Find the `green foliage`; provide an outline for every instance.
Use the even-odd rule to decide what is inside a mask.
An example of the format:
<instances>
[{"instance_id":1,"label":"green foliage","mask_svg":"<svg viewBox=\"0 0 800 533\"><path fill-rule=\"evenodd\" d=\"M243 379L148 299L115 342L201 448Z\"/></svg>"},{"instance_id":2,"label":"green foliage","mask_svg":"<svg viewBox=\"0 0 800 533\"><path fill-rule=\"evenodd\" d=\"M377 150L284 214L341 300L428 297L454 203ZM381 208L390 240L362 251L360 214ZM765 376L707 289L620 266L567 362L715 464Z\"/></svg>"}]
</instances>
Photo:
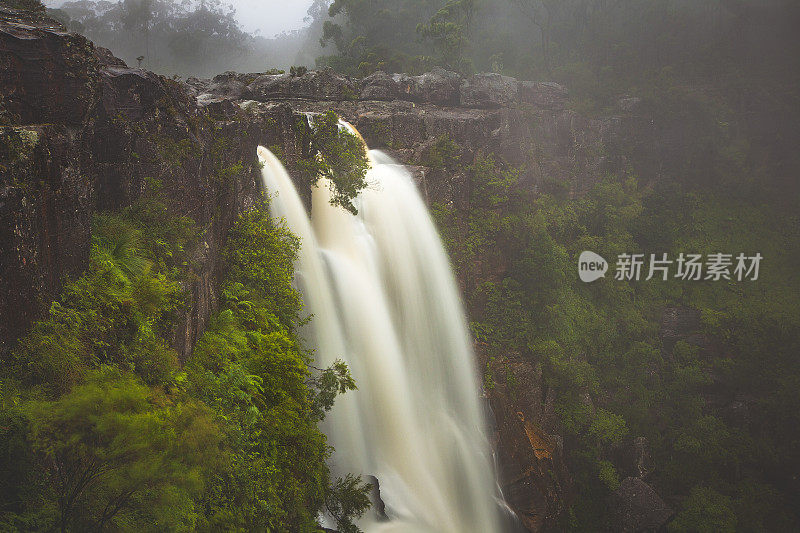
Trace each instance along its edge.
<instances>
[{"instance_id":1,"label":"green foliage","mask_svg":"<svg viewBox=\"0 0 800 533\"><path fill-rule=\"evenodd\" d=\"M440 7L439 0L335 0L329 7L328 14L331 20L324 20L320 42L323 46L334 45L337 53L317 58L317 66L330 66L339 71L354 75L366 75L377 70L392 72L423 72L432 66L427 49L415 37L417 24L426 22Z\"/></svg>"},{"instance_id":2,"label":"green foliage","mask_svg":"<svg viewBox=\"0 0 800 533\"><path fill-rule=\"evenodd\" d=\"M326 500L325 505L326 511L337 521L337 530L341 533L356 533L360 531L352 521L353 517L359 517L370 507L370 501L368 495L370 488L368 484L362 482L360 478L348 473L344 478L338 478L333 484Z\"/></svg>"},{"instance_id":3,"label":"green foliage","mask_svg":"<svg viewBox=\"0 0 800 533\"><path fill-rule=\"evenodd\" d=\"M336 396L357 388L354 380L350 374L348 368L344 362L340 360L336 360L332 366L328 368L320 370L318 375L314 376L310 381L312 398L312 411L313 417L317 420L322 420L327 412L332 408Z\"/></svg>"},{"instance_id":4,"label":"green foliage","mask_svg":"<svg viewBox=\"0 0 800 533\"><path fill-rule=\"evenodd\" d=\"M609 490L615 490L619 487L620 483L619 477L613 464L609 461L605 460L601 460L598 465L599 467L598 476L602 482L606 485Z\"/></svg>"},{"instance_id":5,"label":"green foliage","mask_svg":"<svg viewBox=\"0 0 800 533\"><path fill-rule=\"evenodd\" d=\"M184 303L185 295L180 285L177 267L168 268L169 263L181 262L183 239L172 234L173 227L182 227L183 222L166 224L160 228L144 232L147 223L135 215L148 211L149 199L128 210L128 216L100 215L94 219L90 263L87 272L75 281L66 284L59 299L53 302L46 318L34 324L31 332L22 339L11 363L17 377L29 386L40 386L53 393L62 393L81 380L86 369L101 364L112 364L134 371L150 384L165 383L178 358L163 339L169 333Z\"/></svg>"},{"instance_id":6,"label":"green foliage","mask_svg":"<svg viewBox=\"0 0 800 533\"><path fill-rule=\"evenodd\" d=\"M416 30L421 37L432 41L435 49L440 55L440 64L446 68L467 74L472 74L472 64L464 56L469 43L467 37L476 9L474 0L448 0L430 19L427 24L418 24Z\"/></svg>"},{"instance_id":7,"label":"green foliage","mask_svg":"<svg viewBox=\"0 0 800 533\"><path fill-rule=\"evenodd\" d=\"M241 216L231 232L226 251L228 273L223 290L220 310L199 342L181 383L192 397L200 398L211 407L221 420L232 457L228 468L217 472L202 500L204 512L197 528L209 531L231 528L251 530L266 526L273 531L315 531L318 510L323 506L339 506L341 525L346 526L368 509L356 497L363 494L358 477L347 491L337 483L330 484L326 460L331 451L316 424L332 406L336 395L356 388L346 366L340 362L313 375L309 365L309 354L302 349L294 331L304 322L299 296L293 287L293 263L300 242L282 226L273 224L263 203ZM233 510L229 501L237 502Z\"/></svg>"},{"instance_id":8,"label":"green foliage","mask_svg":"<svg viewBox=\"0 0 800 533\"><path fill-rule=\"evenodd\" d=\"M4 398L0 418L8 421L2 430L9 444L0 454L0 468L13 483L3 488L6 505L0 512L0 522L9 530L87 530L107 528L129 530L147 528L159 522L166 531L190 529L196 517L194 502L211 470L223 461L218 428L207 408L192 399L165 395L177 366L177 356L165 339L172 331L186 296L181 284L188 270L184 247L194 238L191 220L169 217L157 196L149 196L119 214L99 214L93 221L89 268L80 278L66 283L58 300L22 340L0 376Z\"/></svg>"},{"instance_id":9,"label":"green foliage","mask_svg":"<svg viewBox=\"0 0 800 533\"><path fill-rule=\"evenodd\" d=\"M734 524L757 524L748 529L795 530L799 519L788 502L784 477L764 473L792 470L797 462L792 448L798 441L798 368L796 363L800 310L790 295L800 290L793 266L800 258L796 216L740 200L733 190L727 194L689 193L675 183L643 189L629 176L610 176L583 197L572 200L548 194L533 195L517 185L516 172L496 158L478 155L469 167L451 162L451 172L467 172L471 181L469 209L461 212L448 205L434 205L433 212L466 293L474 337L489 361L509 357L524 358L543 370L544 383L552 396L578 494L571 510L572 529L591 530L608 512L601 503L618 486L620 474L611 452L635 435L647 437L657 469L648 480L660 493L684 496L682 530L724 530ZM610 275L589 285L579 281L574 266L582 250L593 250L611 261L620 253L710 253L721 250L767 256L757 282L617 281ZM660 322L664 306L687 306L701 311L704 334L726 345L723 357L706 343L685 339L668 349L660 343ZM736 419L723 405L749 394L746 419ZM483 378L488 394L494 393L496 379L488 369ZM705 522L697 522L704 506L716 507ZM692 493L694 487L706 487L709 492Z\"/></svg>"},{"instance_id":10,"label":"green foliage","mask_svg":"<svg viewBox=\"0 0 800 533\"><path fill-rule=\"evenodd\" d=\"M265 205L258 205L236 221L225 254L227 273L217 312L183 368L169 342L181 312L193 270L187 253L197 242L197 229L191 220L171 216L155 192L118 214L98 214L93 221L89 269L76 280L66 282L59 299L23 339L0 373L0 523L3 531L221 531L318 531L317 517L322 507L334 510L343 530L354 531L353 521L368 509L367 487L354 475L332 482L325 460L332 452L317 424L332 406L336 395L356 388L347 368L342 362L314 372L295 332L303 322L300 297L292 286L298 239L270 219Z\"/></svg>"},{"instance_id":11,"label":"green foliage","mask_svg":"<svg viewBox=\"0 0 800 533\"><path fill-rule=\"evenodd\" d=\"M263 204L243 214L231 230L225 254L229 280L237 280L232 284L227 284L223 296L233 303L239 298L254 294L264 299L258 303L275 315L284 327L291 328L298 322L301 310L300 296L292 286L294 272L293 265L299 245L299 240L284 227L274 225L267 215Z\"/></svg>"},{"instance_id":12,"label":"green foliage","mask_svg":"<svg viewBox=\"0 0 800 533\"><path fill-rule=\"evenodd\" d=\"M331 204L340 206L353 213L358 213L352 201L366 185L365 177L369 166L365 145L360 138L339 126L339 118L332 110L314 118L310 134L310 153L299 162L299 172L312 185L322 178L329 179L332 190Z\"/></svg>"},{"instance_id":13,"label":"green foliage","mask_svg":"<svg viewBox=\"0 0 800 533\"><path fill-rule=\"evenodd\" d=\"M721 533L725 532L730 533L736 531L737 522L731 499L707 487L694 487L682 509L669 525L669 532Z\"/></svg>"},{"instance_id":14,"label":"green foliage","mask_svg":"<svg viewBox=\"0 0 800 533\"><path fill-rule=\"evenodd\" d=\"M131 376L109 368L88 374L86 381L55 401L36 401L26 405L24 411L30 421L29 441L33 452L46 464L54 465L46 473L46 480L52 488L52 499L57 502L55 522L60 530L146 529L156 522L171 530L190 529L195 518L193 499L202 490L204 477L224 458L219 446L220 435L210 412L204 406L190 402L176 404Z\"/></svg>"},{"instance_id":15,"label":"green foliage","mask_svg":"<svg viewBox=\"0 0 800 533\"><path fill-rule=\"evenodd\" d=\"M428 149L423 156L422 164L435 169L443 169L452 170L456 168L460 159L461 149L448 135L444 135L437 138L433 144Z\"/></svg>"}]
</instances>

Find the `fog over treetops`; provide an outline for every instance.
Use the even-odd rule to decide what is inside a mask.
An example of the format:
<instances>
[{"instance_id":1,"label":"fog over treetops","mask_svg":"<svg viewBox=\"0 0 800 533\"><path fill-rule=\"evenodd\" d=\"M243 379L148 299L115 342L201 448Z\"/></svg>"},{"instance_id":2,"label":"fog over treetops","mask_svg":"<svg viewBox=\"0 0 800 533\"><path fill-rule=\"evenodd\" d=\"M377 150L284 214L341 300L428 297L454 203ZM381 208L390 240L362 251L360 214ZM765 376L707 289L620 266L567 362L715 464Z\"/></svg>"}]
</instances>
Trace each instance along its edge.
<instances>
[{"instance_id":1,"label":"fog over treetops","mask_svg":"<svg viewBox=\"0 0 800 533\"><path fill-rule=\"evenodd\" d=\"M241 1L229 3L218 0L197 1L143 0L126 0L118 2L103 0L89 0L61 1L47 2L50 15L62 21L70 30L84 34L97 44L107 48L133 66L140 65L161 74L208 77L225 70L256 71L287 67L297 62L313 64L319 45L314 35L321 32L321 18L326 9L319 0L309 7L298 1L278 7L276 2Z\"/></svg>"}]
</instances>

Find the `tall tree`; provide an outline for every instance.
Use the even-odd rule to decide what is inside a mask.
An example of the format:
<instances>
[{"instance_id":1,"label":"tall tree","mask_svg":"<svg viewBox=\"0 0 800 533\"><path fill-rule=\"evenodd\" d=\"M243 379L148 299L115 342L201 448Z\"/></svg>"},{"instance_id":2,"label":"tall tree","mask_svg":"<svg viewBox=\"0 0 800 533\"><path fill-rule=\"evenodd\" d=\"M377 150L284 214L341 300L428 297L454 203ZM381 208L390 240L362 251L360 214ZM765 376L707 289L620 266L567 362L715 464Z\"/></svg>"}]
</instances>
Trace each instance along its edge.
<instances>
[{"instance_id":1,"label":"tall tree","mask_svg":"<svg viewBox=\"0 0 800 533\"><path fill-rule=\"evenodd\" d=\"M464 56L469 45L468 34L473 21L476 9L474 0L448 0L446 4L435 13L426 24L419 24L416 31L425 39L430 39L440 55L440 61L445 67L462 72L468 72L472 70L471 61L466 60Z\"/></svg>"}]
</instances>

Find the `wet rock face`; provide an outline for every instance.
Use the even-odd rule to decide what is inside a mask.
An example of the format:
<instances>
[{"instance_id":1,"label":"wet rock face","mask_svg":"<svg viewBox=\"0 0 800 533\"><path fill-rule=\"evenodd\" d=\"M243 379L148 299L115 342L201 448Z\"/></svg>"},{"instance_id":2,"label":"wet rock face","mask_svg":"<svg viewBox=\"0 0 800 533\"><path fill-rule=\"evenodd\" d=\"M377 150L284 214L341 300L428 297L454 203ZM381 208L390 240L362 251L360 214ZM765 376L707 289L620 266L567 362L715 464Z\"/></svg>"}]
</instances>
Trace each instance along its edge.
<instances>
[{"instance_id":1,"label":"wet rock face","mask_svg":"<svg viewBox=\"0 0 800 533\"><path fill-rule=\"evenodd\" d=\"M437 67L430 72L415 76L410 76L402 74L393 76L398 86L401 99L422 103L427 103L447 106L458 105L459 101L461 79L459 74Z\"/></svg>"},{"instance_id":2,"label":"wet rock face","mask_svg":"<svg viewBox=\"0 0 800 533\"><path fill-rule=\"evenodd\" d=\"M0 5L0 95L1 99L0 116L23 123L56 123L70 125L78 125L83 121L93 101L97 88L98 61L91 43L83 37L69 34L58 23L33 13L14 10Z\"/></svg>"},{"instance_id":3,"label":"wet rock face","mask_svg":"<svg viewBox=\"0 0 800 533\"><path fill-rule=\"evenodd\" d=\"M467 107L488 107L488 108L509 106L514 104L518 101L519 85L518 81L513 78L494 73L484 73L475 75L463 81L460 89L461 105Z\"/></svg>"},{"instance_id":4,"label":"wet rock face","mask_svg":"<svg viewBox=\"0 0 800 533\"><path fill-rule=\"evenodd\" d=\"M76 155L81 147L73 131L63 125L0 126L0 317L0 350L6 341L12 342L25 330L42 305L39 299L46 299L57 292L63 275L76 274L85 268L89 250L89 216L93 200L91 190L86 184Z\"/></svg>"},{"instance_id":5,"label":"wet rock face","mask_svg":"<svg viewBox=\"0 0 800 533\"><path fill-rule=\"evenodd\" d=\"M264 125L245 121L214 122L197 107L193 94L183 85L140 69L133 69L80 36L65 32L58 23L38 15L0 7L0 146L0 317L0 351L9 350L58 293L64 277L75 277L87 266L92 215L99 210L114 210L129 205L144 193L146 176L163 180L171 210L189 216L208 229L191 288L189 309L174 334L173 345L184 356L190 352L216 302L220 248L237 212L252 204L257 195L259 178L254 149ZM239 175L222 183L216 175L218 168L242 163ZM223 151L218 144L225 139L229 142ZM252 147L241 139L253 137ZM174 156L178 145L184 155Z\"/></svg>"},{"instance_id":6,"label":"wet rock face","mask_svg":"<svg viewBox=\"0 0 800 533\"><path fill-rule=\"evenodd\" d=\"M563 443L556 431L558 422L554 409L554 398L543 379L541 367L533 365L524 359L511 357L500 360L492 359L483 364L489 378L487 394L493 415L492 436L497 456L499 482L505 499L527 531L547 531L556 528L570 498L572 483L564 461Z\"/></svg>"},{"instance_id":7,"label":"wet rock face","mask_svg":"<svg viewBox=\"0 0 800 533\"><path fill-rule=\"evenodd\" d=\"M196 93L198 103L216 113L230 103L236 104L251 100L250 109L282 102L291 107L301 119L304 113L321 113L332 109L358 128L370 147L385 150L405 164L417 167L428 191L447 191L461 185L441 182L453 177L425 168L424 147L433 140L446 136L463 148L467 155L466 162L478 152L497 154L510 166L524 168L520 183L535 190L563 189L572 197L583 194L607 173L625 167L627 160L622 145L623 120L615 117L601 120L589 120L566 108L568 90L557 83L520 81L495 74L479 74L466 79L455 73L437 67L431 72L417 76L376 72L363 79L350 79L328 71L311 71L299 76L284 74L246 74L226 73L211 80L191 79L187 82ZM430 201L454 202L456 196L427 195ZM247 92L238 98L239 83L247 85Z\"/></svg>"}]
</instances>

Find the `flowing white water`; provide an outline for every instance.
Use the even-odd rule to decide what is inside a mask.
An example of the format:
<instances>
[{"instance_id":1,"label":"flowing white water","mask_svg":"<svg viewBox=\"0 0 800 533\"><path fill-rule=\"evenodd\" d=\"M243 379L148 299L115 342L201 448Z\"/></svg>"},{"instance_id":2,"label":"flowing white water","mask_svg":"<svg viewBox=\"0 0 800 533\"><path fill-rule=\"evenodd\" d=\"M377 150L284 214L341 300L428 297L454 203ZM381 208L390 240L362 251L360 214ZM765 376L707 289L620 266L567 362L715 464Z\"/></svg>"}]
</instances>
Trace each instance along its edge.
<instances>
[{"instance_id":1,"label":"flowing white water","mask_svg":"<svg viewBox=\"0 0 800 533\"><path fill-rule=\"evenodd\" d=\"M312 195L312 214L310 220L286 170L269 150L259 147L265 185L271 197L272 216L285 218L288 227L302 239L297 268L299 286L313 318L308 336L316 349L316 366L327 366L339 357L348 364L359 388L338 398L323 427L335 449L331 467L337 475L352 473L377 476L390 521L379 522L371 513L358 525L367 532L396 532L489 533L500 530L495 484L478 395L473 356L457 289L438 235L407 171L382 153L370 151L372 166L366 177L370 185L357 199L358 217L330 204L330 186L323 179Z\"/></svg>"}]
</instances>

